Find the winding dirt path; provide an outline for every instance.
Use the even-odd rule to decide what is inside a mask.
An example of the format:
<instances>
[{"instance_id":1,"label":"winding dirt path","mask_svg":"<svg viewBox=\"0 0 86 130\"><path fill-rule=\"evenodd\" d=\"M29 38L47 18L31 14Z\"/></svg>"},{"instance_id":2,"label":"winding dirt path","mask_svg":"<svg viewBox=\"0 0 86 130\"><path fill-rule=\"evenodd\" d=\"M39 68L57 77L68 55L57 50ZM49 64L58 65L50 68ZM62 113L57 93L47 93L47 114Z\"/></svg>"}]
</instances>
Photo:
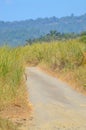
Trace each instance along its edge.
<instances>
[{"instance_id":1,"label":"winding dirt path","mask_svg":"<svg viewBox=\"0 0 86 130\"><path fill-rule=\"evenodd\" d=\"M86 97L80 94L75 91L70 87L66 84L62 82L56 78L52 77L53 76L48 75L35 67L29 67L31 68L26 68L27 78L27 85L30 97L30 101L32 102L34 110L33 115L33 120L31 120L30 124L29 122L30 126L28 126L27 130L86 130Z\"/></svg>"}]
</instances>

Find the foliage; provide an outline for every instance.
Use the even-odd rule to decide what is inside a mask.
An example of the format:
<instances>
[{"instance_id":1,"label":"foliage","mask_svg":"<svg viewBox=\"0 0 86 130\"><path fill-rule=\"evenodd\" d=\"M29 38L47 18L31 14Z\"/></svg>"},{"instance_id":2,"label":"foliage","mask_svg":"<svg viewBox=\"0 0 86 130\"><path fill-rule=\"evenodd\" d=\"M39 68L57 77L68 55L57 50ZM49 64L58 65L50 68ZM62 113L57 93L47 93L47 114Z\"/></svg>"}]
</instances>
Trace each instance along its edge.
<instances>
[{"instance_id":1,"label":"foliage","mask_svg":"<svg viewBox=\"0 0 86 130\"><path fill-rule=\"evenodd\" d=\"M80 41L86 43L86 32L82 32L80 36Z\"/></svg>"},{"instance_id":2,"label":"foliage","mask_svg":"<svg viewBox=\"0 0 86 130\"><path fill-rule=\"evenodd\" d=\"M86 31L86 14L85 14L81 16L76 17L78 16L73 16L73 15L65 17L59 18L54 17L48 18L43 18L45 19L39 18L35 20L30 19L30 20L21 21L17 22L18 21L12 22L5 22L1 21L0 24L0 45L9 43L10 45L14 46L23 45L27 39L31 39L38 38L41 36L43 36L47 34L52 30L56 30L57 32L64 33L79 33L83 31Z\"/></svg>"},{"instance_id":3,"label":"foliage","mask_svg":"<svg viewBox=\"0 0 86 130\"><path fill-rule=\"evenodd\" d=\"M55 30L51 30L50 33L46 34L47 35L42 36L39 38L32 39L26 40L26 44L24 45L28 45L29 44L30 45L34 43L41 42L39 43L45 42L58 41L64 41L70 39L74 39L78 37L80 35L73 33L68 34L70 33L66 34L68 33L62 33L58 32Z\"/></svg>"}]
</instances>

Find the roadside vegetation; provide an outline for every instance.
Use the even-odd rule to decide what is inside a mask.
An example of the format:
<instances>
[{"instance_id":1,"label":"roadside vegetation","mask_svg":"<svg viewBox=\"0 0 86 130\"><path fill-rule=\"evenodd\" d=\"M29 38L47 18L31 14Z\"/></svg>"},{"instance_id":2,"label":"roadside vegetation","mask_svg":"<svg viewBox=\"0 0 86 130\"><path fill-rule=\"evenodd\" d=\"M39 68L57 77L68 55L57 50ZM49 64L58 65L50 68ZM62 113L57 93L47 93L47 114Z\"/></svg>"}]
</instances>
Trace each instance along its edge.
<instances>
[{"instance_id":1,"label":"roadside vegetation","mask_svg":"<svg viewBox=\"0 0 86 130\"><path fill-rule=\"evenodd\" d=\"M52 71L50 72L56 75L61 79L68 82L70 84L76 89L86 94L86 48L85 35L83 40L82 41L83 37L76 39L61 41L41 42L43 43L37 42L39 43L35 44L33 43L32 45L24 47L25 52L27 53L26 56L26 63L29 64L40 66L41 68L46 70L47 71Z\"/></svg>"},{"instance_id":2,"label":"roadside vegetation","mask_svg":"<svg viewBox=\"0 0 86 130\"><path fill-rule=\"evenodd\" d=\"M22 108L22 107L30 109L30 105L28 108L27 95L26 88L25 84L24 77L25 66L38 66L47 71L47 72L51 72L51 73L56 75L57 76L61 79L68 82L70 84L77 90L86 94L86 49L85 34L83 34L80 38L76 39L70 39L61 41L53 40L52 40L48 42L42 42L38 41L37 40L36 45L34 41L33 44L14 48L7 46L0 47L0 118L0 130L4 130L7 129L11 130L18 129L7 120L3 120L1 115L3 115L2 112L8 108L9 108L13 107L14 109L17 107Z\"/></svg>"},{"instance_id":3,"label":"roadside vegetation","mask_svg":"<svg viewBox=\"0 0 86 130\"><path fill-rule=\"evenodd\" d=\"M19 48L11 48L7 46L4 46L0 48L0 114L1 118L5 118L5 115L7 119L8 118L15 116L16 117L18 113L18 109L19 107L20 111L23 109L27 108L27 106L29 110L27 99L27 94L25 84L25 82L23 78L24 70L23 60L23 56L21 54L21 48L17 47ZM7 128L12 130L14 130L13 128L9 128L13 125L10 125L10 122L4 121L5 120L0 119L0 130L7 130ZM7 126L6 128L4 127ZM7 122L7 124L5 123ZM8 116L9 115L11 116Z\"/></svg>"}]
</instances>

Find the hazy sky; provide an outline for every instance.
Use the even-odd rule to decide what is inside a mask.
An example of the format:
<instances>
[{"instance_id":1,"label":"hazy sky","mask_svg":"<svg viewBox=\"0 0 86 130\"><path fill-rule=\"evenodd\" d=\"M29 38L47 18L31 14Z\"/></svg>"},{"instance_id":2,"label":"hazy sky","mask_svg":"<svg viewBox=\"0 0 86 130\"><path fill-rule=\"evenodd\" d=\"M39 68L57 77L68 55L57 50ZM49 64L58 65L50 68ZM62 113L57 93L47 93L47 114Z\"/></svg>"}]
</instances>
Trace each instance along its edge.
<instances>
[{"instance_id":1,"label":"hazy sky","mask_svg":"<svg viewBox=\"0 0 86 130\"><path fill-rule=\"evenodd\" d=\"M0 20L9 21L20 20L31 19L29 18L35 19L39 17L43 17L42 18L46 17L50 17L54 16L59 17L68 16L72 14L73 12L73 14L79 16L77 15L81 15L85 13L86 13L86 0L0 0Z\"/></svg>"}]
</instances>

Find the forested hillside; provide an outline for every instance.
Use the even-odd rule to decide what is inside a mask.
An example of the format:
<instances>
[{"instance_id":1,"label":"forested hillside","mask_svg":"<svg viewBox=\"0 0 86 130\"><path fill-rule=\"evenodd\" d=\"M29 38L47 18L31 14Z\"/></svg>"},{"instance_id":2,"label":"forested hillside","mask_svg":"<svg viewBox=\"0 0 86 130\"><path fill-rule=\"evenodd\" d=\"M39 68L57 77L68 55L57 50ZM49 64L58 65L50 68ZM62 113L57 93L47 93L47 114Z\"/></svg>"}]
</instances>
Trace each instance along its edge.
<instances>
[{"instance_id":1,"label":"forested hillside","mask_svg":"<svg viewBox=\"0 0 86 130\"><path fill-rule=\"evenodd\" d=\"M31 20L20 21L8 22L0 21L0 45L3 44L10 43L8 44L15 46L13 45L17 45L24 44L26 40L31 39L37 38L41 36L42 35L48 34L51 30L56 30L57 32L64 33L70 33L74 32L75 33L79 33L83 31L86 31L86 14L85 14L81 16L74 16L73 14L70 16L59 18L54 17L50 18L39 18L35 20L29 19Z\"/></svg>"}]
</instances>

